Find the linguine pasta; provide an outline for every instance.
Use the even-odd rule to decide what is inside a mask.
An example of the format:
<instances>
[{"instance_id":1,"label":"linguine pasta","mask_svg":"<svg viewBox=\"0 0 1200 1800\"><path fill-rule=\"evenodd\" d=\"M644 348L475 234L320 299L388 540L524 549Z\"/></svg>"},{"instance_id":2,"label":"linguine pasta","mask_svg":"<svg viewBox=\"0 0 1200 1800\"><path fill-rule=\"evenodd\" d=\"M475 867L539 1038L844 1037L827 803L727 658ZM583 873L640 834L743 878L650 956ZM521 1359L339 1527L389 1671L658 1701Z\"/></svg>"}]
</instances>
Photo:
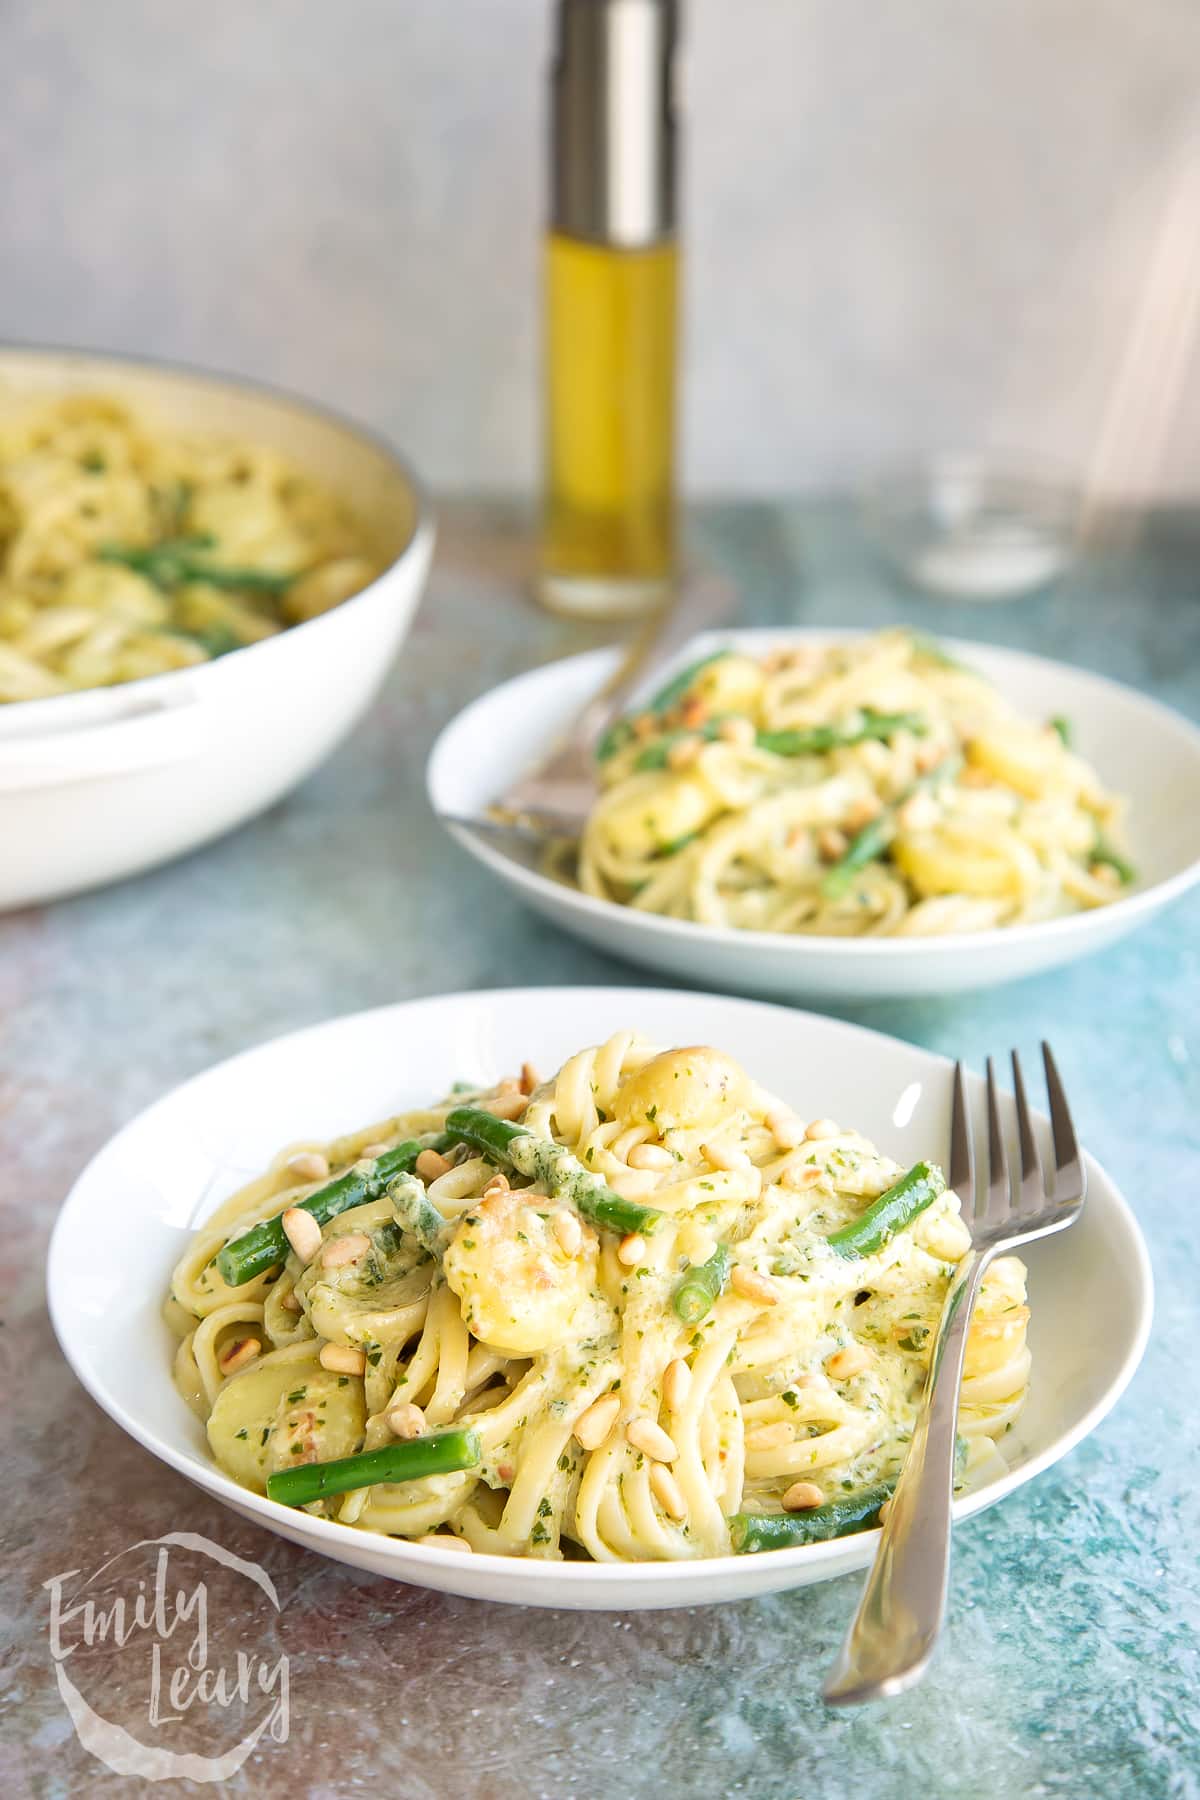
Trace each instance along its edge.
<instances>
[{"instance_id":1,"label":"linguine pasta","mask_svg":"<svg viewBox=\"0 0 1200 1800\"><path fill-rule=\"evenodd\" d=\"M945 1292L970 1238L936 1169L901 1170L849 1127L796 1117L715 1048L658 1050L626 1032L574 1056L545 1084L533 1074L372 1125L323 1147L293 1145L198 1232L174 1272L166 1314L179 1336L176 1381L203 1420L218 1464L244 1486L297 1500L348 1468L354 1483L309 1502L317 1513L366 1530L509 1555L611 1561L705 1557L782 1541L802 1542L872 1523L903 1461ZM1023 1403L1029 1371L1023 1265L1005 1257L989 1269L970 1335L959 1425L965 1464L983 1471ZM461 1440L468 1465L413 1479L364 1480L382 1457L402 1464ZM271 1265L251 1253L281 1214L288 1237ZM333 1192L361 1201L318 1224ZM416 1169L384 1179L408 1146ZM508 1151L480 1153L496 1137Z\"/></svg>"},{"instance_id":2,"label":"linguine pasta","mask_svg":"<svg viewBox=\"0 0 1200 1800\"><path fill-rule=\"evenodd\" d=\"M927 935L980 930L1045 919L1109 903L1134 876L1118 842L1121 806L1088 763L1071 750L1068 721L1027 721L982 678L907 631L899 630L825 647L799 644L762 659L723 652L686 671L641 713L619 724L600 745L600 792L576 851L555 851L551 866L595 897L676 919L749 930L826 935Z\"/></svg>"},{"instance_id":3,"label":"linguine pasta","mask_svg":"<svg viewBox=\"0 0 1200 1800\"><path fill-rule=\"evenodd\" d=\"M378 572L362 528L335 497L272 450L232 441L196 438L150 429L118 401L83 393L0 413L0 703L44 698L188 667L262 640L326 610L365 587Z\"/></svg>"}]
</instances>

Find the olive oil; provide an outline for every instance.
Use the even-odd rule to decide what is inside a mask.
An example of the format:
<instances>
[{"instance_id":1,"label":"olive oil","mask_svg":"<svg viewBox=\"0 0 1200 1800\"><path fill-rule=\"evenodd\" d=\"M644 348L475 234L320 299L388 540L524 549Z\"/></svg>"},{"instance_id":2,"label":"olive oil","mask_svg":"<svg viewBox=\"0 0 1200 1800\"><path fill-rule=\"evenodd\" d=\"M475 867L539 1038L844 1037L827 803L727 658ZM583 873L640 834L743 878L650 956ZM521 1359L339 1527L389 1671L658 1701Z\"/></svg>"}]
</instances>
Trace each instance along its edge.
<instances>
[{"instance_id":1,"label":"olive oil","mask_svg":"<svg viewBox=\"0 0 1200 1800\"><path fill-rule=\"evenodd\" d=\"M618 617L649 609L666 599L675 569L675 433L678 251L675 233L675 137L670 74L676 31L675 0L560 0L558 49L553 80L552 208L544 265L544 495L540 596L551 609L583 616Z\"/></svg>"}]
</instances>

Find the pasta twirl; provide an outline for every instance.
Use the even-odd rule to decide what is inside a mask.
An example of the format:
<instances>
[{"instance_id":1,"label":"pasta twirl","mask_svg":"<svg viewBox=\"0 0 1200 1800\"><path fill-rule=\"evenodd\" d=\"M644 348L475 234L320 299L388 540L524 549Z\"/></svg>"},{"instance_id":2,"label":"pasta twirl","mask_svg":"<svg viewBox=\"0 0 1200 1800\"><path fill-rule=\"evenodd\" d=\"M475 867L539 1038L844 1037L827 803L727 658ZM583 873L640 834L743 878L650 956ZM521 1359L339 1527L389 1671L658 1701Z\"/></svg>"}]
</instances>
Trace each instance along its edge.
<instances>
[{"instance_id":1,"label":"pasta twirl","mask_svg":"<svg viewBox=\"0 0 1200 1800\"><path fill-rule=\"evenodd\" d=\"M887 1492L905 1456L943 1295L970 1239L938 1171L923 1163L905 1173L850 1128L793 1115L720 1051L704 1046L661 1051L626 1032L572 1057L550 1082L515 1081L377 1123L327 1146L292 1147L199 1232L175 1270L166 1315L180 1337L176 1380L203 1419L220 1466L258 1492L311 1465L330 1465L341 1491L302 1479L319 1513L364 1529L510 1555L607 1561L690 1558L728 1553L752 1519L812 1518L812 1535L871 1522L862 1497ZM990 1269L970 1337L960 1425L970 1466L983 1465L1022 1406L1029 1372L1023 1266L1009 1257ZM440 1473L405 1479L406 1445L434 1443L457 1455ZM286 1255L263 1269L254 1227L281 1216ZM398 1476L379 1480L379 1452L391 1447Z\"/></svg>"},{"instance_id":2,"label":"pasta twirl","mask_svg":"<svg viewBox=\"0 0 1200 1800\"><path fill-rule=\"evenodd\" d=\"M612 730L600 747L600 792L577 849L552 851L550 868L591 895L668 917L748 930L825 935L929 935L990 929L1105 905L1134 877L1119 843L1121 804L1070 746L1066 720L1034 723L1022 718L986 681L909 632L896 631L824 648L804 644L760 660L736 653L718 654L683 674L643 711Z\"/></svg>"}]
</instances>

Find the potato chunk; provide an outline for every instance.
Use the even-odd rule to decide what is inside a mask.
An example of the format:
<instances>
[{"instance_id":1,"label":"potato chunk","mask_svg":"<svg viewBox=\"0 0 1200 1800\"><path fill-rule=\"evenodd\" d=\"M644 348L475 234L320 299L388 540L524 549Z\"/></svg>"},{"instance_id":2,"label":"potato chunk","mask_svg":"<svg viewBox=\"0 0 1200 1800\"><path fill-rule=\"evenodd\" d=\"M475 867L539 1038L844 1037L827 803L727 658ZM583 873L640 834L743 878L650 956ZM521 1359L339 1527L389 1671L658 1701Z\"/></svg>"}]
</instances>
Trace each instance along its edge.
<instances>
[{"instance_id":1,"label":"potato chunk","mask_svg":"<svg viewBox=\"0 0 1200 1800\"><path fill-rule=\"evenodd\" d=\"M492 1348L516 1355L537 1354L569 1335L578 1335L578 1313L587 1306L595 1284L598 1247L595 1233L585 1227L580 1233L578 1249L568 1253L555 1227L556 1215L566 1210L559 1201L505 1190L475 1204L461 1219L445 1255L443 1266L447 1283L462 1304L464 1320L474 1335Z\"/></svg>"},{"instance_id":2,"label":"potato chunk","mask_svg":"<svg viewBox=\"0 0 1200 1800\"><path fill-rule=\"evenodd\" d=\"M730 1110L748 1104L751 1086L745 1073L732 1058L709 1046L694 1046L665 1052L649 1061L621 1087L615 1099L614 1114L625 1126L652 1121L659 1133L676 1128L713 1126L727 1116Z\"/></svg>"}]
</instances>

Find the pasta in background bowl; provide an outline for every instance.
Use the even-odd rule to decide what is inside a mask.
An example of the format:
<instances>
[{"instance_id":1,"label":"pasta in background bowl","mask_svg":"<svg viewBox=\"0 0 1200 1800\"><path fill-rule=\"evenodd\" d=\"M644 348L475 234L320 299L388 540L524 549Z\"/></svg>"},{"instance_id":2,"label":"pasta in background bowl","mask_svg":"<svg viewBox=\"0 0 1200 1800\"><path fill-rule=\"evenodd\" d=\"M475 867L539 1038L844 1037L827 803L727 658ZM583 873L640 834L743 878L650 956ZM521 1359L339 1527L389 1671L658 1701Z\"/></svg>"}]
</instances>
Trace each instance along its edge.
<instances>
[{"instance_id":1,"label":"pasta in background bowl","mask_svg":"<svg viewBox=\"0 0 1200 1800\"><path fill-rule=\"evenodd\" d=\"M1200 879L1200 731L1158 703L1105 678L1020 652L945 640L940 653L981 676L903 667L903 637L883 639L885 656L901 656L873 696L829 701L824 719L779 725L721 702L696 727L656 721L640 743L618 743L594 820L584 869L590 893L575 885L569 846L550 864L534 849L453 822L478 815L553 744L613 671L618 653L602 651L561 661L504 683L468 707L441 733L426 771L430 802L462 847L542 914L597 947L693 981L777 997L873 998L958 991L1013 979L1102 948L1160 909ZM684 667L725 651L708 672L737 669L795 655L818 667L830 651L865 661L879 640L847 631L766 629L707 633L688 649ZM1014 783L955 747L958 708L977 709L981 687L1001 734L982 754L1032 753L1037 768L1017 767ZM732 714L742 732L892 732L790 757L721 738ZM699 738L689 767L637 770L635 759ZM1127 804L1136 874L1125 861L1118 793ZM619 845L599 841L615 810L626 804ZM872 852L861 867L838 867L860 836ZM893 845L911 858L924 892L892 860ZM790 909L785 929L768 929L773 909ZM1022 789L1047 775L1050 786L1041 799ZM1073 734L1069 750L1048 722L1057 719ZM866 805L874 815L856 828L853 808ZM927 772L916 767L919 754L939 757ZM978 889L963 888L964 864ZM902 809L908 830L892 831Z\"/></svg>"},{"instance_id":2,"label":"pasta in background bowl","mask_svg":"<svg viewBox=\"0 0 1200 1800\"><path fill-rule=\"evenodd\" d=\"M449 1095L456 1078L470 1085L453 1099L473 1106L531 1057L546 1072L568 1063L582 1039L603 1045L636 1018L652 1044L720 1044L724 1055L762 1079L763 1091L725 1092L735 1114L746 1101L749 1157L769 1155L765 1114L757 1115L769 1092L780 1097L782 1108L808 1122L817 1108L886 1151L887 1162L875 1163L857 1137L843 1139L841 1152L862 1154L863 1187L933 1157L947 1141L952 1072L948 1062L905 1043L788 1009L673 991L543 988L451 996L412 1002L338 1020L291 1035L234 1058L178 1088L132 1122L92 1161L62 1209L51 1246L47 1286L55 1329L71 1364L99 1403L131 1434L174 1469L256 1523L317 1551L381 1575L482 1598L518 1603L590 1608L687 1605L758 1594L814 1581L863 1565L874 1551L872 1529L815 1541L757 1554L725 1554L718 1540L701 1543L701 1554L664 1555L652 1547L649 1560L577 1561L568 1556L499 1554L483 1533L500 1529L487 1512L499 1490L470 1476L472 1492L461 1496L462 1514L440 1494L427 1527L443 1539L434 1545L314 1514L295 1491L278 1505L258 1491L265 1476L277 1471L257 1464L248 1486L218 1466L204 1423L182 1398L171 1373L181 1344L194 1327L197 1335L179 1363L185 1388L197 1396L201 1416L210 1408L204 1376L213 1381L212 1348L241 1366L216 1371L214 1390L221 1420L233 1426L217 1447L254 1457L266 1428L272 1453L282 1450L278 1478L318 1479L321 1466L298 1456L290 1469L290 1444L322 1435L314 1420L327 1416L335 1394L351 1401L333 1429L344 1434L330 1446L351 1455L370 1410L393 1397L386 1389L389 1369L412 1369L422 1342L427 1382L432 1351L428 1306L401 1358L393 1335L374 1363L365 1347L363 1376L322 1364L317 1339L305 1336L304 1319L364 1326L354 1286L369 1269L354 1259L323 1261L300 1279L301 1312L284 1305L289 1279L286 1272L261 1304L281 1336L296 1332L295 1343L269 1348L256 1315L222 1321L215 1306L202 1323L177 1317L174 1331L164 1319L162 1304L174 1268L186 1264L178 1279L189 1285L204 1273L203 1243L211 1257L228 1248L234 1212L274 1215L276 1199L300 1198L323 1178L318 1164L285 1170L285 1163L329 1145L334 1163L371 1147L367 1132L382 1131L372 1162L378 1162L400 1127L423 1139L439 1130L444 1110L426 1105L432 1094ZM1032 1245L1023 1255L1028 1267L1028 1339L1033 1375L1023 1407L1014 1410L1024 1378L1020 1344L999 1342L977 1367L981 1384L995 1376L995 1393L981 1386L970 1398L984 1424L986 1408L1013 1402L1012 1427L1000 1438L1001 1457L992 1457L980 1436L970 1485L956 1502L956 1517L963 1520L1011 1491L1070 1449L1113 1404L1137 1364L1148 1328L1151 1302L1148 1264L1134 1220L1103 1170L1088 1158L1089 1204L1070 1236ZM777 1371L809 1358L819 1383L806 1391L797 1381L773 1394L782 1416L761 1419L765 1440L754 1454L775 1459L788 1453L773 1426L786 1425L796 1454L821 1442L837 1450L826 1429L802 1436L835 1420L800 1418L803 1393L821 1396L855 1429L862 1417L854 1397L871 1395L880 1376L871 1372L841 1381L823 1369L821 1330L812 1333L784 1299L773 1308L748 1306L732 1284L732 1269L724 1294L694 1325L711 1349L685 1344L697 1406L707 1412L704 1383L715 1336L735 1324L743 1351L774 1316L788 1341L769 1355ZM554 1484L570 1478L554 1457L547 1470L545 1433L563 1428L550 1405L565 1399L575 1422L581 1394L563 1386L527 1424L529 1432L505 1476L498 1465L510 1461L497 1444L480 1444L510 1497L509 1527L528 1526L530 1549L535 1526L558 1531L569 1516ZM635 1310L644 1305L649 1324L665 1313L682 1325L675 1308L676 1282L684 1271L672 1270L666 1307L662 1300L664 1276L636 1275L649 1261L620 1264L614 1237L602 1222L596 1230L598 1273L616 1277L622 1310L613 1312L632 1349L645 1325ZM479 1353L466 1346L470 1379L490 1383L502 1408L503 1394L541 1364L543 1373L556 1367L555 1351L534 1352L524 1335L519 1343ZM800 1229L798 1244L820 1254L820 1244L839 1219L863 1216L871 1202L840 1179L836 1189L813 1183L828 1212L824 1220L801 1211L807 1204L803 1187L787 1203ZM878 1264L872 1288L878 1338L863 1336L882 1371L911 1369L920 1352L901 1345L897 1329L915 1345L921 1320L892 1319L878 1287L887 1270ZM835 1458L813 1472L762 1467L742 1481L743 1511L779 1516L786 1487L805 1479L836 1488ZM439 1348L433 1386L448 1400L466 1339L453 1325L470 1311L496 1335L496 1319L472 1305L471 1283L454 1276L463 1293L434 1323L447 1325L445 1360ZM616 1056L609 1052L607 1069L591 1063L592 1077L575 1082L586 1070L587 1058L562 1083L564 1113L571 1112L570 1090L582 1093L582 1110L572 1126L574 1147L587 1149L587 1100L592 1080L610 1084ZM458 1204L457 1232L483 1195L448 1196L454 1185L475 1186L470 1158L452 1171L428 1170L447 1219ZM896 1436L884 1432L879 1451L871 1438L854 1450L844 1438L849 1464L845 1479L879 1471L896 1449ZM398 1521L392 1509L403 1494L399 1485L348 1490L345 1497L379 1509L375 1524L419 1526L414 1515ZM781 1284L753 1239L739 1238L733 1219L731 1248L737 1261ZM323 1243L336 1245L364 1220L370 1237L388 1223L368 1210L358 1222L346 1211L323 1232ZM856 1309L821 1302L813 1307L812 1321L833 1322L848 1342L859 1330L845 1322ZM594 1514L605 1544L615 1509L600 1458L593 1480L604 1491ZM671 1214L669 1191L657 1186L667 1237L696 1223L692 1206ZM436 1430L394 1443L400 1453L454 1432L454 1421L437 1423L437 1403L427 1394L423 1410L434 1411ZM284 1415L274 1416L280 1402L278 1357L291 1353L309 1367L281 1392ZM671 1471L689 1502L703 1507L706 1482L671 1464ZM893 1268L898 1290L911 1283L910 1246L901 1246ZM468 1552L447 1541L450 1531L480 1530L479 1547ZM270 1242L239 1250L231 1273L244 1269L246 1254L279 1257ZM422 1272L397 1273L397 1280L431 1290L432 1264ZM621 1297L614 1263L632 1268L629 1297ZM290 1437L284 1429L289 1410L315 1416L296 1420L305 1436ZM500 1111L522 1110L525 1097L510 1086ZM622 1051L623 1074L615 1087L628 1089L638 1074ZM238 1283L232 1304L252 1308L261 1303ZM261 1400L273 1416L258 1424L258 1445L250 1418ZM710 1426L697 1432L702 1460L713 1451ZM462 1482L466 1470L443 1464L438 1480ZM746 1392L737 1404L750 1408L771 1396ZM971 1078L971 1094L982 1118L982 1082ZM478 1422L464 1424L485 1436L488 1408L480 1407ZM238 1338L259 1337L259 1349L244 1350L232 1342ZM245 1418L235 1419L234 1398L252 1402ZM816 1520L817 1509L800 1507L788 1518ZM623 1165L632 1176L640 1159L629 1147ZM560 1091L557 1083L534 1102L543 1107ZM662 1357L663 1344L656 1335L646 1360ZM275 1393L254 1397L254 1381L264 1382ZM485 1354L496 1359L493 1372L480 1374ZM527 1178L509 1172L510 1187L517 1190ZM836 1139L805 1140L830 1145L830 1158L839 1149ZM645 1433L648 1449L662 1448L654 1433ZM656 1486L674 1502L674 1494L660 1476ZM617 1432L613 1440L622 1457L627 1439ZM645 1144L666 1147L663 1130ZM655 1195L645 1193L628 1204L650 1204ZM829 1336L826 1356L844 1346ZM878 1391L885 1400L894 1391L885 1380ZM660 1106L665 1133L676 1129ZM571 1349L571 1332L562 1332L564 1354ZM243 1192L251 1181L263 1183L255 1195ZM481 1515L479 1528L466 1515L472 1507ZM558 1226L538 1220L557 1241ZM936 1197L921 1216L935 1218ZM405 1295L378 1285L389 1300ZM317 1387L292 1401L312 1378ZM650 1248L660 1227L643 1234ZM679 1451L692 1441L681 1428ZM667 1384L678 1400L677 1374ZM555 1201L546 1212L571 1211ZM794 1409L782 1395L791 1392L799 1403ZM1021 1311L1014 1292L1012 1320ZM385 1240L385 1260L394 1253Z\"/></svg>"}]
</instances>

